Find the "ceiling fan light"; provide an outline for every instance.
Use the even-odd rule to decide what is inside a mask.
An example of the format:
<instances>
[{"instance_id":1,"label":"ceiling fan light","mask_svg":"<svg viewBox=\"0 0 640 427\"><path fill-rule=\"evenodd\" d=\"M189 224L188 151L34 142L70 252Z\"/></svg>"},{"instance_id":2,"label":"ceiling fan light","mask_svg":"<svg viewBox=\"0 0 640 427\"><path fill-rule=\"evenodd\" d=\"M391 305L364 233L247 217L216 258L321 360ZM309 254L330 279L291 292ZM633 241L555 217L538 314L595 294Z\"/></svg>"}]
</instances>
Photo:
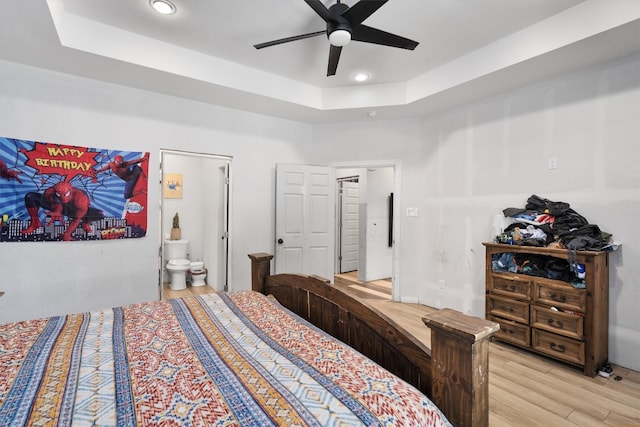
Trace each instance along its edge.
<instances>
[{"instance_id":1,"label":"ceiling fan light","mask_svg":"<svg viewBox=\"0 0 640 427\"><path fill-rule=\"evenodd\" d=\"M332 46L340 47L344 46L350 42L351 38L351 34L349 31L342 29L338 29L334 31L329 35L329 40Z\"/></svg>"},{"instance_id":2,"label":"ceiling fan light","mask_svg":"<svg viewBox=\"0 0 640 427\"><path fill-rule=\"evenodd\" d=\"M177 9L170 1L166 0L150 0L151 7L159 13L166 15L170 15L175 13Z\"/></svg>"}]
</instances>

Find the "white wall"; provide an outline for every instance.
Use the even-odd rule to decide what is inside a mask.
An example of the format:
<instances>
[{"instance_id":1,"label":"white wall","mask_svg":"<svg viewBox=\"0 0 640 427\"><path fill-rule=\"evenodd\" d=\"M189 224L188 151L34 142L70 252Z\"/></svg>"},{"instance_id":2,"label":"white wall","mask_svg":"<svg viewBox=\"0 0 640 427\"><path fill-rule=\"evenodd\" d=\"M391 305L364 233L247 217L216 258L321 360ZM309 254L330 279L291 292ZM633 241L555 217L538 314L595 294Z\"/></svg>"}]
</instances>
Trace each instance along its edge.
<instances>
[{"instance_id":1,"label":"white wall","mask_svg":"<svg viewBox=\"0 0 640 427\"><path fill-rule=\"evenodd\" d=\"M610 361L640 371L640 198L640 56L554 79L432 117L388 121L374 120L352 123L311 126L226 109L6 63L0 61L0 135L86 146L151 152L149 206L158 206L159 196L157 158L159 148L173 148L233 156L232 289L249 287L248 252L273 251L274 169L276 162L328 164L333 162L398 160L401 165L401 191L397 195L400 214L408 207L419 207L419 217L400 216L399 295L405 301L456 308L482 317L484 313L484 259L482 242L490 238L491 219L505 207L522 205L531 194L568 202L579 212L624 243L620 250L610 255ZM98 243L93 242L0 244L1 289L7 293L0 300L0 322L97 308L156 298L159 238L158 211L149 210L149 234L143 239ZM558 169L547 170L549 157L557 158ZM445 289L440 291L437 280L445 279Z\"/></svg>"},{"instance_id":2,"label":"white wall","mask_svg":"<svg viewBox=\"0 0 640 427\"><path fill-rule=\"evenodd\" d=\"M162 203L164 214L162 220L162 232L161 236L164 240L169 238L174 215L178 213L180 222L181 238L189 240L188 255L190 260L202 260L205 243L200 237L203 220L203 209L194 209L194 205L200 207L203 188L209 186L210 182L205 182L202 178L203 169L199 158L190 156L169 154L164 157L163 170L165 174L181 174L183 179L183 191L182 198L165 198Z\"/></svg>"},{"instance_id":3,"label":"white wall","mask_svg":"<svg viewBox=\"0 0 640 427\"><path fill-rule=\"evenodd\" d=\"M314 150L319 160L343 161L388 158L399 158L402 163L402 187L400 213L407 207L419 207L419 217L401 216L401 260L400 278L402 299L440 307L451 307L480 316L484 315L484 241L490 239L492 218L506 207L522 207L530 195L535 194L554 200L569 202L573 208L623 243L621 249L610 254L610 361L640 371L640 162L640 57L636 57L571 74L417 121L367 122L318 126L314 131ZM548 158L557 159L557 169L548 170ZM445 288L441 291L437 282L445 279Z\"/></svg>"},{"instance_id":4,"label":"white wall","mask_svg":"<svg viewBox=\"0 0 640 427\"><path fill-rule=\"evenodd\" d=\"M309 157L311 132L308 125L228 109L0 61L0 135L8 137L110 149L150 152L147 237L107 242L35 243L0 243L1 290L7 293L0 299L0 322L97 309L158 298L158 253L160 246L159 205L159 149L166 148L233 156L231 239L232 288L250 288L250 264L246 254L253 252L273 252L275 162L302 163Z\"/></svg>"}]
</instances>

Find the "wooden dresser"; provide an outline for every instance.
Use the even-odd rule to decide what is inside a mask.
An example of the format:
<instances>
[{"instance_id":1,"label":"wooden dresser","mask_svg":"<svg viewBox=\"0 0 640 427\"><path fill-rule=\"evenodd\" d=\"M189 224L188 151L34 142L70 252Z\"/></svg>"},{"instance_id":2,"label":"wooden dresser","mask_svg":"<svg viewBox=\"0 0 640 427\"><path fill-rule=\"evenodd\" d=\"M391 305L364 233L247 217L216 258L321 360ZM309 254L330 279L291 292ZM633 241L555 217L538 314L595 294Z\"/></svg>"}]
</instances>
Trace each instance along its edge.
<instances>
[{"instance_id":1,"label":"wooden dresser","mask_svg":"<svg viewBox=\"0 0 640 427\"><path fill-rule=\"evenodd\" d=\"M584 289L576 288L569 282L516 273L493 271L492 264L493 255L506 253L539 255L567 260L572 259L568 250L492 243L484 243L486 250L486 319L500 323L500 329L493 338L581 367L586 375L595 376L600 368L608 359L609 278L608 263L608 252L577 251L574 261L585 266Z\"/></svg>"}]
</instances>

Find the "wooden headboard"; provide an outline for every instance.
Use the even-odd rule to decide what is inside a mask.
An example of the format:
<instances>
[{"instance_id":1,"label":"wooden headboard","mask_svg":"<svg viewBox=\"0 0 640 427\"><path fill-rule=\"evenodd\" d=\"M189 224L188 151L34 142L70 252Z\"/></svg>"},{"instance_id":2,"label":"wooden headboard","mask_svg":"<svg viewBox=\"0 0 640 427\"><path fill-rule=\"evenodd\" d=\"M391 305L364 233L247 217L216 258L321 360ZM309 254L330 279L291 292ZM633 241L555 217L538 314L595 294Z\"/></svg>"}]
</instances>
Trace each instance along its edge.
<instances>
[{"instance_id":1,"label":"wooden headboard","mask_svg":"<svg viewBox=\"0 0 640 427\"><path fill-rule=\"evenodd\" d=\"M451 309L442 309L424 317L423 321L431 330L431 349L421 342L392 320L374 308L353 298L330 284L328 280L315 276L292 274L270 275L271 254L262 253L249 254L252 264L252 290L275 297L282 305L306 320L364 354L388 370L412 384L429 397L455 426L488 426L488 338L500 328L497 323L469 316Z\"/></svg>"}]
</instances>

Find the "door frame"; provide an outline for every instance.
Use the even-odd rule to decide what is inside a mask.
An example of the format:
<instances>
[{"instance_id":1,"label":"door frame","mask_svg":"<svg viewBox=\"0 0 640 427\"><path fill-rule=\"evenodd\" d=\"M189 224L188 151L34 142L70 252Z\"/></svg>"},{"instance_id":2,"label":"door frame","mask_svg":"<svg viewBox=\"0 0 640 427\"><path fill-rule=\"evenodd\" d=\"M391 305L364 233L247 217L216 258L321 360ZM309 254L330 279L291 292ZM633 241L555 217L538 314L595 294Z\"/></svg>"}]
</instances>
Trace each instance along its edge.
<instances>
[{"instance_id":1,"label":"door frame","mask_svg":"<svg viewBox=\"0 0 640 427\"><path fill-rule=\"evenodd\" d=\"M397 159L390 160L348 161L332 162L328 165L336 169L353 168L374 168L393 167L393 173L394 185L393 212L400 212L401 184L401 161ZM392 258L392 301L399 301L400 277L400 265L399 261L400 247L400 215L393 215L392 226L393 239Z\"/></svg>"},{"instance_id":2,"label":"door frame","mask_svg":"<svg viewBox=\"0 0 640 427\"><path fill-rule=\"evenodd\" d=\"M226 178L224 195L223 199L226 204L225 214L226 238L226 265L222 266L226 269L226 282L224 286L225 291L229 290L229 286L232 282L231 258L232 250L232 241L231 237L232 223L232 165L233 157L224 155L171 149L159 149L159 183L160 187L159 204L159 255L158 259L159 265L158 271L159 275L158 279L159 295L160 301L163 297L163 272L166 261L164 255L164 238L162 231L164 216L164 166L163 162L165 154L215 159L226 162ZM216 265L216 268L220 266Z\"/></svg>"},{"instance_id":3,"label":"door frame","mask_svg":"<svg viewBox=\"0 0 640 427\"><path fill-rule=\"evenodd\" d=\"M342 208L344 193L343 186L344 182L354 182L359 183L360 176L352 176L346 177L336 178L336 217L335 228L336 226L335 237L334 274L342 274L342 240L344 228L343 229L344 219L344 212Z\"/></svg>"}]
</instances>

